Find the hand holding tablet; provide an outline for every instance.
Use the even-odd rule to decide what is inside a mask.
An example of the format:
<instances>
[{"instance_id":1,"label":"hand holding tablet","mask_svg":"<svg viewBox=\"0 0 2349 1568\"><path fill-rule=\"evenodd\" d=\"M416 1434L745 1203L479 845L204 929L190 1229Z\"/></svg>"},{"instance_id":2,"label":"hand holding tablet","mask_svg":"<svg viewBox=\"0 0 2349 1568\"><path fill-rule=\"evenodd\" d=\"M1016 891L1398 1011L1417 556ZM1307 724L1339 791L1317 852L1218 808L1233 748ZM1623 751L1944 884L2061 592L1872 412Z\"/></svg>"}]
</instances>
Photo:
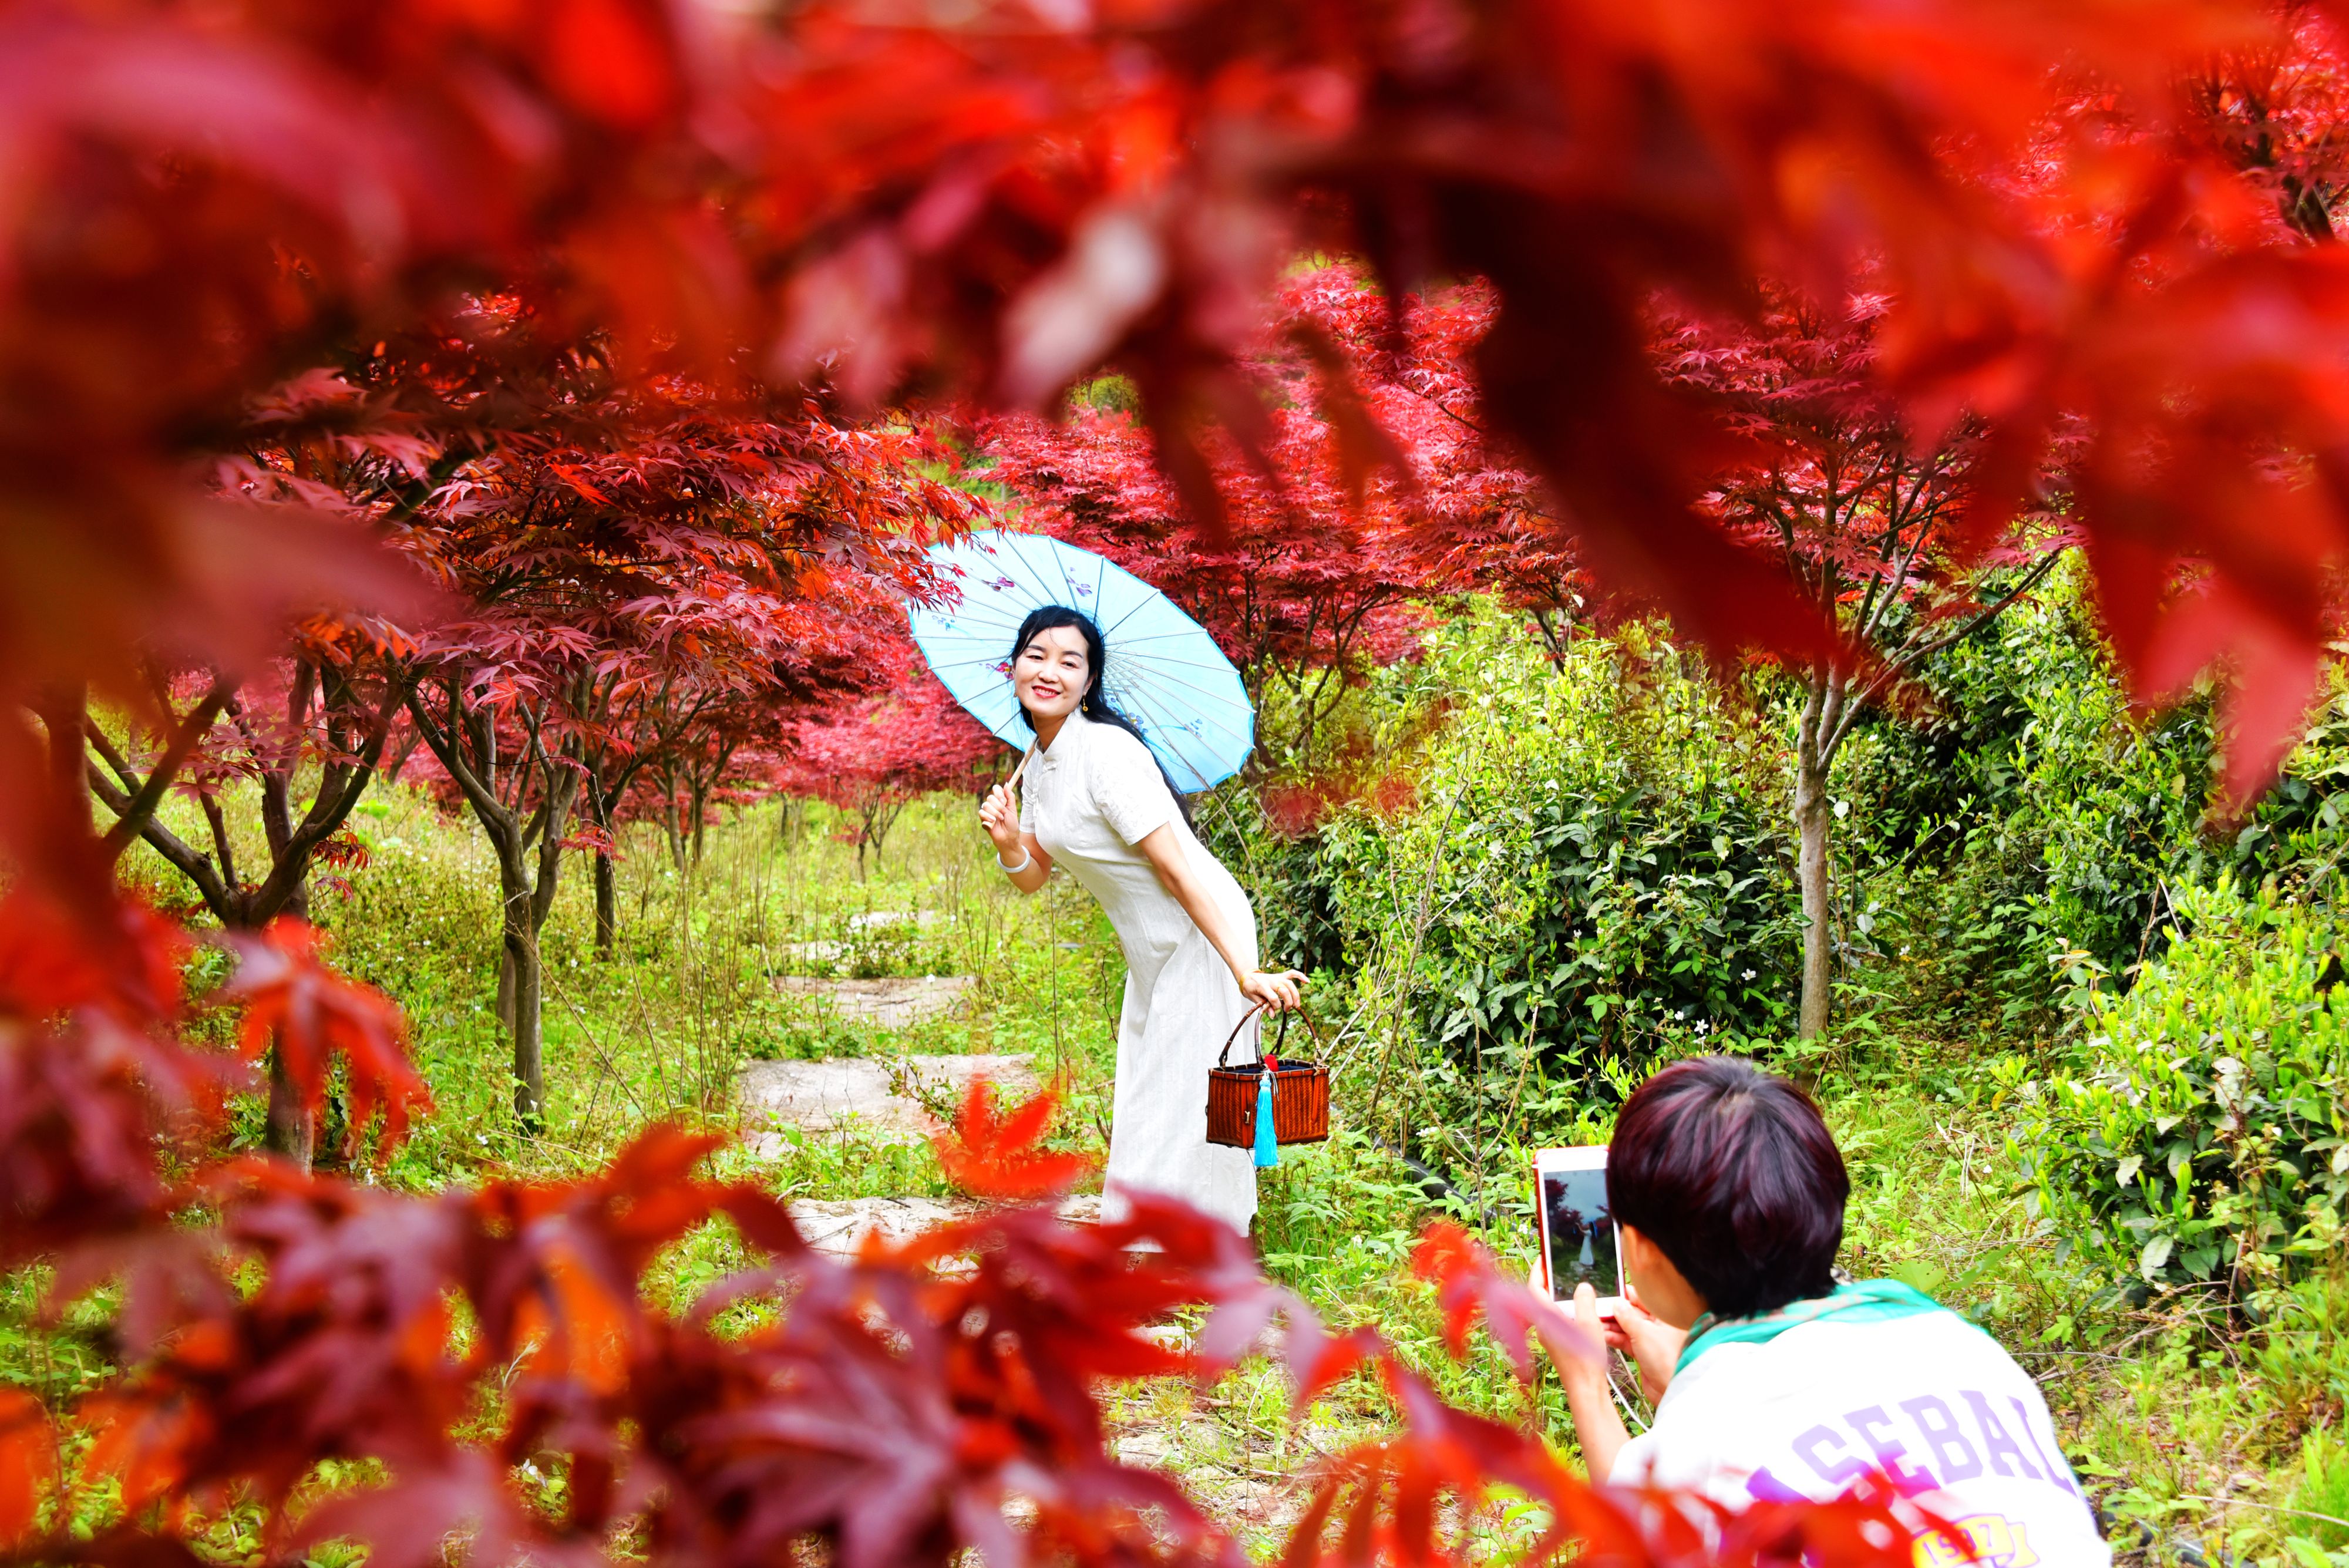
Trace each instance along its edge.
<instances>
[{"instance_id":1,"label":"hand holding tablet","mask_svg":"<svg viewBox=\"0 0 2349 1568\"><path fill-rule=\"evenodd\" d=\"M1606 1147L1547 1148L1536 1152L1544 1272L1552 1300L1570 1303L1578 1286L1591 1286L1601 1318L1618 1317L1624 1288L1619 1241L1606 1193Z\"/></svg>"}]
</instances>

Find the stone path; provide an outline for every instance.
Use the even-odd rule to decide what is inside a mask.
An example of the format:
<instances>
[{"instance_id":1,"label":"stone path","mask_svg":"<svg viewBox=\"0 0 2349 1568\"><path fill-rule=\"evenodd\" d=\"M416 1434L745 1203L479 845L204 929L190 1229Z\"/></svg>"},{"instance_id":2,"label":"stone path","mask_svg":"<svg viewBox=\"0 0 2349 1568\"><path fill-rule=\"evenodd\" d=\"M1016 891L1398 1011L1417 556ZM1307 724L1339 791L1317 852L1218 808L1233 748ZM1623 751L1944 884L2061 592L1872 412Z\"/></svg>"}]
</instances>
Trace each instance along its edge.
<instances>
[{"instance_id":1,"label":"stone path","mask_svg":"<svg viewBox=\"0 0 2349 1568\"><path fill-rule=\"evenodd\" d=\"M845 925L851 932L874 932L907 937L936 926L941 917L933 909L901 911L874 911L851 916ZM837 940L823 939L777 944L774 950L789 963L834 967L851 955L856 944Z\"/></svg>"},{"instance_id":2,"label":"stone path","mask_svg":"<svg viewBox=\"0 0 2349 1568\"><path fill-rule=\"evenodd\" d=\"M974 1077L986 1076L1010 1098L1025 1098L1038 1088L1038 1077L1025 1056L962 1054L760 1062L746 1064L739 1083L750 1153L773 1158L782 1143L777 1128L790 1127L813 1131L855 1129L892 1141L913 1141L927 1136L931 1123L924 1100L941 1106L959 1104ZM908 1096L895 1092L900 1086L914 1091Z\"/></svg>"},{"instance_id":3,"label":"stone path","mask_svg":"<svg viewBox=\"0 0 2349 1568\"><path fill-rule=\"evenodd\" d=\"M967 1200L917 1198L838 1200L794 1200L789 1205L793 1220L814 1250L839 1258L854 1257L867 1234L878 1232L885 1241L899 1242L919 1233L961 1218L977 1207Z\"/></svg>"},{"instance_id":4,"label":"stone path","mask_svg":"<svg viewBox=\"0 0 2349 1568\"><path fill-rule=\"evenodd\" d=\"M786 994L815 997L827 1002L841 1019L885 1029L899 1029L951 1012L977 982L974 976L959 975L856 980L781 976L775 983Z\"/></svg>"},{"instance_id":5,"label":"stone path","mask_svg":"<svg viewBox=\"0 0 2349 1568\"><path fill-rule=\"evenodd\" d=\"M937 912L928 909L908 911L875 911L852 916L847 922L849 929L858 930L894 926L910 926L919 929L931 927L938 921Z\"/></svg>"},{"instance_id":6,"label":"stone path","mask_svg":"<svg viewBox=\"0 0 2349 1568\"><path fill-rule=\"evenodd\" d=\"M1286 1443L1278 1427L1260 1428L1216 1395L1177 1379L1156 1379L1109 1392L1105 1412L1110 1450L1120 1462L1164 1472L1181 1484L1260 1558L1278 1549L1302 1512L1312 1490L1307 1474L1326 1451L1345 1447L1342 1435L1311 1425L1294 1430Z\"/></svg>"},{"instance_id":7,"label":"stone path","mask_svg":"<svg viewBox=\"0 0 2349 1568\"><path fill-rule=\"evenodd\" d=\"M980 1207L968 1199L876 1198L840 1200L799 1199L789 1204L794 1220L815 1251L843 1259L854 1256L867 1234L878 1233L885 1241L898 1242L936 1226L967 1218ZM1061 1220L1069 1224L1098 1224L1100 1198L1082 1194L1064 1200L1059 1210Z\"/></svg>"}]
</instances>

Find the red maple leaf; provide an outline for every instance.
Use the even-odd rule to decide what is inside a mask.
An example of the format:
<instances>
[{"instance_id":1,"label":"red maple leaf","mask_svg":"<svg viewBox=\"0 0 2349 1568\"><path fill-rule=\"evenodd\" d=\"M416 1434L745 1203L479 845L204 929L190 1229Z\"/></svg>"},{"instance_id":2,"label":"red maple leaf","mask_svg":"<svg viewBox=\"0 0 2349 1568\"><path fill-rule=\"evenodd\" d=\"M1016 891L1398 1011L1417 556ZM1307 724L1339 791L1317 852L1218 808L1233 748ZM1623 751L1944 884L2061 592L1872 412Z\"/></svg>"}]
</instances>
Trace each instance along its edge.
<instances>
[{"instance_id":1,"label":"red maple leaf","mask_svg":"<svg viewBox=\"0 0 2349 1568\"><path fill-rule=\"evenodd\" d=\"M956 1125L933 1136L933 1143L948 1180L974 1195L999 1199L1019 1200L1065 1195L1093 1162L1080 1154L1045 1154L1039 1148L1058 1106L1058 1096L1046 1090L1003 1115L999 1109L993 1085L982 1079L973 1081Z\"/></svg>"},{"instance_id":2,"label":"red maple leaf","mask_svg":"<svg viewBox=\"0 0 2349 1568\"><path fill-rule=\"evenodd\" d=\"M357 1149L362 1131L381 1109L383 1121L374 1147L379 1159L404 1139L411 1110L430 1108L431 1093L409 1059L406 1020L388 997L339 975L324 962L321 933L299 919L280 916L256 937L227 932L222 939L242 960L235 973L215 994L215 1001L244 1006L239 1043L247 1058L256 1060L274 1047L285 1075L314 1115L326 1094L331 1054L340 1053L346 1064L349 1101L346 1155Z\"/></svg>"},{"instance_id":3,"label":"red maple leaf","mask_svg":"<svg viewBox=\"0 0 2349 1568\"><path fill-rule=\"evenodd\" d=\"M33 1530L41 1505L57 1480L57 1439L43 1406L36 1397L18 1389L0 1389L0 1548L12 1546Z\"/></svg>"},{"instance_id":4,"label":"red maple leaf","mask_svg":"<svg viewBox=\"0 0 2349 1568\"><path fill-rule=\"evenodd\" d=\"M1468 1334L1480 1314L1521 1379L1531 1381L1536 1371L1527 1342L1528 1334L1537 1338L1555 1360L1603 1358L1605 1350L1524 1281L1501 1267L1486 1246L1452 1221L1435 1221L1425 1229L1412 1261L1413 1274L1435 1284L1444 1311L1446 1343L1455 1357L1464 1354Z\"/></svg>"}]
</instances>

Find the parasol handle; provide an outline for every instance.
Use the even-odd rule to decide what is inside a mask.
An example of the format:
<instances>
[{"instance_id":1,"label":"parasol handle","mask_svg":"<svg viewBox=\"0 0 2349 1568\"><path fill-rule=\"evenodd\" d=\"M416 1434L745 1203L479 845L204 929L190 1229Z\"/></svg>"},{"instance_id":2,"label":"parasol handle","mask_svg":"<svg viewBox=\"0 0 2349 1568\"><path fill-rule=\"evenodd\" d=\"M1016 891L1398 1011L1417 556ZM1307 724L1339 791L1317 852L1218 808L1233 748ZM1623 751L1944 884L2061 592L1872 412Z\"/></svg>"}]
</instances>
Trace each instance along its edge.
<instances>
[{"instance_id":1,"label":"parasol handle","mask_svg":"<svg viewBox=\"0 0 2349 1568\"><path fill-rule=\"evenodd\" d=\"M1036 747L1032 744L1024 753L1013 774L1005 783L1004 787L1008 793L1016 789L1029 763L1034 758Z\"/></svg>"}]
</instances>

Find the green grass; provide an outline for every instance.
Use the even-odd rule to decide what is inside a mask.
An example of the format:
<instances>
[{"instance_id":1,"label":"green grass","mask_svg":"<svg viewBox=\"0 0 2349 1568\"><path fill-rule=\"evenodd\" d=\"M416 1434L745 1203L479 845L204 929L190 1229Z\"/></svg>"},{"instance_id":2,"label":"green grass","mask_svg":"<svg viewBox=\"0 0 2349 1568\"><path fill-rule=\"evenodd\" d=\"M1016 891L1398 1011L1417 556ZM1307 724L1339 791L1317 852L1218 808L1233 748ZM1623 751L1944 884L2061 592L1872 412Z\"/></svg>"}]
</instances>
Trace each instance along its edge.
<instances>
[{"instance_id":1,"label":"green grass","mask_svg":"<svg viewBox=\"0 0 2349 1568\"><path fill-rule=\"evenodd\" d=\"M1077 1135L1103 1122L1123 969L1099 909L1068 887L1042 899L1023 898L981 868L987 857L966 803L940 798L910 807L864 878L819 805L791 837L779 805L750 810L712 829L702 866L679 877L654 834L631 836L618 867L621 918L614 956L595 952L589 863L570 856L543 936L546 1131L526 1139L513 1125L510 1048L495 1014L498 937L496 869L481 837L411 788L378 788L351 818L370 856L340 889L319 888L312 918L331 933L335 962L400 1002L437 1107L379 1179L420 1190L490 1170L574 1171L597 1165L647 1121L669 1118L731 1127L735 1075L749 1059L970 1051L1027 1055L1047 1075L1064 1064L1073 1085L1067 1123ZM978 977L978 1001L966 1013L890 1032L841 1021L818 999L778 990L783 974L968 974ZM934 1166L835 1138L812 1138L783 1162L779 1181L796 1189L830 1191L845 1180L937 1182ZM178 905L191 896L156 858L134 850L128 871L160 901ZM931 926L856 930L858 916L927 910ZM258 820L232 803L232 825L258 846ZM240 1139L258 1140L258 1104L241 1107ZM807 947L830 942L849 950L819 957Z\"/></svg>"},{"instance_id":2,"label":"green grass","mask_svg":"<svg viewBox=\"0 0 2349 1568\"><path fill-rule=\"evenodd\" d=\"M1123 966L1107 922L1078 889L1023 899L991 872L967 800L939 798L909 809L864 879L817 807L795 837L779 807L753 808L712 829L704 865L680 878L654 838L632 839L621 866L622 929L611 961L595 954L586 864L572 859L546 934L548 1133L524 1139L512 1126L505 1044L494 1021L496 879L479 837L413 790L374 793L355 819L372 861L315 901L340 963L400 1002L438 1106L379 1179L422 1190L504 1169L554 1174L596 1164L647 1121L667 1116L730 1128L734 1076L747 1060L791 1056L974 1051L1025 1054L1047 1078L1064 1065L1071 1085L1061 1141L1098 1154L1103 1147ZM2180 1295L2134 1307L2062 1250L2018 1194L1999 1088L2022 1075L2023 1057L1864 1026L1806 1058L1854 1177L1845 1262L1856 1274L1901 1277L1978 1318L2041 1380L2083 1477L2116 1516L2151 1527L2158 1562L2184 1537L2252 1562L2349 1563L2349 1445L2343 1438L2349 1282L2338 1271L2305 1280L2251 1323ZM1356 1042L1339 1088L1339 1137L1289 1151L1262 1182L1259 1241L1268 1268L1339 1325L1375 1324L1453 1400L1490 1414L1536 1419L1570 1450L1571 1433L1554 1378L1522 1391L1488 1341L1462 1364L1444 1354L1432 1293L1402 1277L1412 1239L1433 1210L1411 1176L1345 1120L1376 1068L1376 1044ZM1292 1427L1279 1374L1255 1363L1209 1392L1154 1383L1116 1392L1112 1407L1126 1429L1179 1432L1165 1456L1268 1551L1287 1514L1266 1481L1381 1428L1389 1415L1368 1379L1350 1381ZM926 1146L807 1134L768 1160L729 1150L717 1164L797 1198L940 1194L947 1187ZM36 1272L0 1280L0 1379L67 1400L109 1373L103 1296L44 1326L34 1316ZM823 968L865 974L972 973L976 1000L960 1014L897 1032L861 1028L775 986L780 975ZM1475 1170L1470 1194L1494 1219L1491 1244L1521 1261L1532 1246L1523 1150ZM675 1306L743 1260L730 1229L714 1224L670 1249L647 1289ZM855 915L929 910L928 926L861 936ZM167 902L185 899L150 859L133 867ZM244 1106L238 1136L258 1137L258 1106ZM1585 1136L1604 1137L1605 1112L1583 1111ZM847 942L822 960L801 944Z\"/></svg>"}]
</instances>

